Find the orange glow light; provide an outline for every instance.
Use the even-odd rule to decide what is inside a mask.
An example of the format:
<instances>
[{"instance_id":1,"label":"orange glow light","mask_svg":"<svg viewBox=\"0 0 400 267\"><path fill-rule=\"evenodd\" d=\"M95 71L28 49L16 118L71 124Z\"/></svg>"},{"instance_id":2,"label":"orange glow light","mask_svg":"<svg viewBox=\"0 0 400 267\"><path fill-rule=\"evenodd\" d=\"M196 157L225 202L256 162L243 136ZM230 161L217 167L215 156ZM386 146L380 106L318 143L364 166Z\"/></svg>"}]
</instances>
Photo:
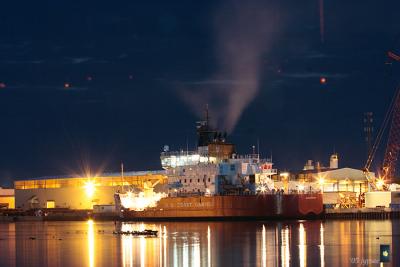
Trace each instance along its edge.
<instances>
[{"instance_id":1,"label":"orange glow light","mask_svg":"<svg viewBox=\"0 0 400 267\"><path fill-rule=\"evenodd\" d=\"M327 80L325 77L321 77L320 80L321 85L322 84L326 84Z\"/></svg>"}]
</instances>

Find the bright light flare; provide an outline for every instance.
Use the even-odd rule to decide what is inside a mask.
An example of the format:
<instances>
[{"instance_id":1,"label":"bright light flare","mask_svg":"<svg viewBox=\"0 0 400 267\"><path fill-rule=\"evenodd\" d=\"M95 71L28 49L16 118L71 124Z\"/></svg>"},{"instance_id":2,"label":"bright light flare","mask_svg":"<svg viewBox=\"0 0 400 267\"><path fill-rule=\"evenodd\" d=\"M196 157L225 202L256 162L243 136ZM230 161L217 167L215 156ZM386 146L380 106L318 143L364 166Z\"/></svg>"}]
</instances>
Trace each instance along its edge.
<instances>
[{"instance_id":1,"label":"bright light flare","mask_svg":"<svg viewBox=\"0 0 400 267\"><path fill-rule=\"evenodd\" d=\"M319 175L318 174L318 178L317 181L320 187L321 192L324 192L324 185L326 182L325 178Z\"/></svg>"},{"instance_id":2,"label":"bright light flare","mask_svg":"<svg viewBox=\"0 0 400 267\"><path fill-rule=\"evenodd\" d=\"M267 192L267 187L265 185L261 185L257 187L257 191L261 192L259 193L263 193Z\"/></svg>"},{"instance_id":3,"label":"bright light flare","mask_svg":"<svg viewBox=\"0 0 400 267\"><path fill-rule=\"evenodd\" d=\"M380 179L377 179L376 185L378 189L378 190L382 190L383 187L385 183L383 179L382 178L378 178Z\"/></svg>"},{"instance_id":4,"label":"bright light flare","mask_svg":"<svg viewBox=\"0 0 400 267\"><path fill-rule=\"evenodd\" d=\"M300 191L304 191L305 188L303 184L300 184L298 187L298 188Z\"/></svg>"},{"instance_id":5,"label":"bright light flare","mask_svg":"<svg viewBox=\"0 0 400 267\"><path fill-rule=\"evenodd\" d=\"M137 194L130 191L125 194L120 194L121 203L123 207L132 210L138 211L142 211L149 207L155 207L158 201L162 198L168 196L164 193L154 193L150 196L145 196L143 192L141 192Z\"/></svg>"},{"instance_id":6,"label":"bright light flare","mask_svg":"<svg viewBox=\"0 0 400 267\"><path fill-rule=\"evenodd\" d=\"M87 181L84 186L86 195L89 197L93 197L93 196L95 192L95 185L94 181Z\"/></svg>"}]
</instances>

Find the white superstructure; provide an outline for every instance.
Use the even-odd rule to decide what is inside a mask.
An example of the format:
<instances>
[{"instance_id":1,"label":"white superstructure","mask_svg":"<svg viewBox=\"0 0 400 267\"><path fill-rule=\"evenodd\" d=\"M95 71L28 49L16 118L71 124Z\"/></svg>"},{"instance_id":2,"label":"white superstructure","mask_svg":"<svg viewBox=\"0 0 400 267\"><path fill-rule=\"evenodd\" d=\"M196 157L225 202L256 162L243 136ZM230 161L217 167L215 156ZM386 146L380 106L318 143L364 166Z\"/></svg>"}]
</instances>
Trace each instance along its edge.
<instances>
[{"instance_id":1,"label":"white superstructure","mask_svg":"<svg viewBox=\"0 0 400 267\"><path fill-rule=\"evenodd\" d=\"M186 165L173 168L167 169L168 183L170 187L169 194L193 194L210 195L243 192L249 191L255 193L257 190L262 191L274 188L271 176L277 173L276 169L271 168L273 165L271 161L266 159L260 160L258 155L249 155L245 156L227 159L217 162L199 163L195 165Z\"/></svg>"}]
</instances>

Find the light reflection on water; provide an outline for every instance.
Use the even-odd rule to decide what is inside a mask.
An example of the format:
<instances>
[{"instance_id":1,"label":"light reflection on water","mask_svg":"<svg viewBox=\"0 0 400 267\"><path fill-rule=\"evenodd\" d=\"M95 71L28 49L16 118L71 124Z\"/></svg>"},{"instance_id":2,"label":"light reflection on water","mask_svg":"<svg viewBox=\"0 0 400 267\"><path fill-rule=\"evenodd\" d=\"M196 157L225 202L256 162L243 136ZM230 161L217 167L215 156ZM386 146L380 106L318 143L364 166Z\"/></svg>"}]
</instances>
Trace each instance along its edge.
<instances>
[{"instance_id":1,"label":"light reflection on water","mask_svg":"<svg viewBox=\"0 0 400 267\"><path fill-rule=\"evenodd\" d=\"M300 223L299 228L299 253L300 267L305 267L307 263L307 255L306 236L306 231L305 231L303 223Z\"/></svg>"},{"instance_id":2,"label":"light reflection on water","mask_svg":"<svg viewBox=\"0 0 400 267\"><path fill-rule=\"evenodd\" d=\"M320 266L323 267L325 266L325 256L324 249L325 251L324 238L324 227L322 223L321 222L320 229L320 246L319 244L320 252Z\"/></svg>"},{"instance_id":3,"label":"light reflection on water","mask_svg":"<svg viewBox=\"0 0 400 267\"><path fill-rule=\"evenodd\" d=\"M253 222L206 222L120 223L91 221L85 222L34 222L0 223L0 266L170 266L346 266L357 260L379 260L379 244L390 244L393 255L391 265L395 266L400 264L399 257L396 252L400 245L399 221L329 221ZM132 231L146 229L159 230L158 237L137 237L130 235L114 235L113 230Z\"/></svg>"},{"instance_id":4,"label":"light reflection on water","mask_svg":"<svg viewBox=\"0 0 400 267\"><path fill-rule=\"evenodd\" d=\"M95 265L95 242L94 229L94 225L93 227L94 222L91 220L90 220L87 222L88 226L88 249L89 263L89 267L94 267Z\"/></svg>"},{"instance_id":5,"label":"light reflection on water","mask_svg":"<svg viewBox=\"0 0 400 267\"><path fill-rule=\"evenodd\" d=\"M287 266L291 266L289 265L290 261L290 251L289 230L288 226L282 231L281 229L281 242L278 241L278 245L280 243L282 259L281 257L281 264L286 267Z\"/></svg>"},{"instance_id":6,"label":"light reflection on water","mask_svg":"<svg viewBox=\"0 0 400 267\"><path fill-rule=\"evenodd\" d=\"M266 232L265 225L263 225L262 228L262 266L265 267L267 266L267 262L266 264L267 259L266 242Z\"/></svg>"}]
</instances>

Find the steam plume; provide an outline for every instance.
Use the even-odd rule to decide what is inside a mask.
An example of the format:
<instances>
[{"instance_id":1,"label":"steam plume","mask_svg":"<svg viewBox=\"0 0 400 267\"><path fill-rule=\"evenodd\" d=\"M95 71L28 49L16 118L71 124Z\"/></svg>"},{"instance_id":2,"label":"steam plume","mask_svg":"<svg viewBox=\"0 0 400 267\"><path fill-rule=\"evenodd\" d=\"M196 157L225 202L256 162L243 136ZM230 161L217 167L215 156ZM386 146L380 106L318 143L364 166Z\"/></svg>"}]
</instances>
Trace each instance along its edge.
<instances>
[{"instance_id":1,"label":"steam plume","mask_svg":"<svg viewBox=\"0 0 400 267\"><path fill-rule=\"evenodd\" d=\"M196 83L192 83L192 88L187 88L183 93L184 98L195 110L199 116L203 114L205 104L209 104L211 114L213 121L220 128L232 132L242 113L247 106L255 97L259 89L259 85L261 76L263 57L269 49L271 43L273 32L277 28L274 24L276 11L263 1L251 0L247 1L237 0L228 0L223 2L217 11L214 25L216 38L216 50L218 71L210 80Z\"/></svg>"}]
</instances>

